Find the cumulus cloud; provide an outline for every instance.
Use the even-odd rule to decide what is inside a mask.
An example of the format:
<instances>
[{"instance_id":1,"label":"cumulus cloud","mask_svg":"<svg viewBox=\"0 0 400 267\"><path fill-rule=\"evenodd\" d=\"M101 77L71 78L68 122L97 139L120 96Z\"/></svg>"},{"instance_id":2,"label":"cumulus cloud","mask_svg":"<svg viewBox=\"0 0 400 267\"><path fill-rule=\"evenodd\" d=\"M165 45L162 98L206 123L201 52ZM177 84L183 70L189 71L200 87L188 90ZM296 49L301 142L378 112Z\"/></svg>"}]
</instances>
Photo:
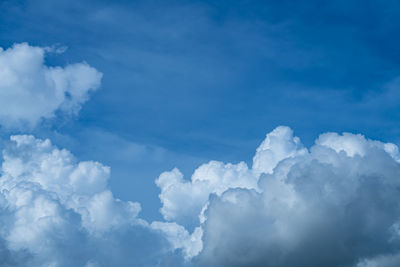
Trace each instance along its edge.
<instances>
[{"instance_id":1,"label":"cumulus cloud","mask_svg":"<svg viewBox=\"0 0 400 267\"><path fill-rule=\"evenodd\" d=\"M178 222L184 225L192 225L198 222L198 217L205 203L206 204L211 193L220 194L232 187L253 188L257 186L257 182L256 178L248 168L246 164L242 162L238 164L225 164L216 161L212 161L201 166L193 174L191 182L185 181L182 174L177 168L169 172L165 172L156 180L156 184L161 188L160 198L163 205L161 209L161 213L166 220Z\"/></svg>"},{"instance_id":2,"label":"cumulus cloud","mask_svg":"<svg viewBox=\"0 0 400 267\"><path fill-rule=\"evenodd\" d=\"M10 48L6 49L0 48L0 124L7 127L20 127L24 125L32 126L39 122L42 118L50 118L54 116L56 111L60 111L68 113L77 113L84 102L88 100L89 92L95 90L100 86L102 74L86 63L71 64L64 67L54 67L46 66L45 61L45 54L49 52L59 53L63 50L31 46L26 43L20 44L15 44Z\"/></svg>"},{"instance_id":3,"label":"cumulus cloud","mask_svg":"<svg viewBox=\"0 0 400 267\"><path fill-rule=\"evenodd\" d=\"M176 223L164 222L158 222L156 221L151 223L151 228L155 230L159 230L167 239L171 244L173 249L182 249L185 260L191 259L193 257L197 255L201 252L202 248L202 242L201 240L203 232L201 227L196 227L192 234L191 234L182 226Z\"/></svg>"},{"instance_id":4,"label":"cumulus cloud","mask_svg":"<svg viewBox=\"0 0 400 267\"><path fill-rule=\"evenodd\" d=\"M194 171L190 181L184 180L182 173L176 168L171 171L162 173L156 181L157 186L161 188L160 199L163 205L160 210L165 220L177 222L185 226L191 226L204 220L203 213L207 206L210 195L213 194L220 196L227 190L231 188L242 188L259 190L258 185L259 176L263 173L271 173L276 165L284 159L305 154L307 151L302 145L298 137L294 137L291 129L287 127L278 127L267 135L265 139L257 149L253 159L253 165L250 169L245 162L240 162L236 164L213 161L202 165Z\"/></svg>"},{"instance_id":5,"label":"cumulus cloud","mask_svg":"<svg viewBox=\"0 0 400 267\"><path fill-rule=\"evenodd\" d=\"M400 173L399 154L397 145L370 140L361 135L328 133L322 134L311 148L306 149L288 127L279 127L267 135L257 150L250 169L245 163L227 164L212 161L199 167L188 182L177 169L162 174L156 182L161 190L160 199L163 204L161 211L168 223L177 222L188 230L197 219L193 233L200 242L177 242L189 239L183 229L175 233L166 226L164 231L171 243L178 247L198 266L315 266L350 267L395 266L399 265L400 241L400 208L399 201ZM194 245L202 250L189 250ZM200 252L194 257L194 251Z\"/></svg>"},{"instance_id":6,"label":"cumulus cloud","mask_svg":"<svg viewBox=\"0 0 400 267\"><path fill-rule=\"evenodd\" d=\"M87 161L79 163L69 151L54 147L49 140L41 140L28 135L11 136L11 141L3 153L3 162L1 167L0 188L0 250L1 266L135 266L156 265L168 249L162 236L145 221L137 217L141 209L139 203L116 199L106 185L111 172L109 168L97 162Z\"/></svg>"},{"instance_id":7,"label":"cumulus cloud","mask_svg":"<svg viewBox=\"0 0 400 267\"><path fill-rule=\"evenodd\" d=\"M290 266L365 267L391 267L400 265L400 207L399 203L400 177L400 155L396 145L367 139L363 135L329 133L321 134L310 148L304 147L290 128L281 126L269 133L256 151L251 168L244 161L234 164L214 161L201 165L193 174L190 180L186 180L178 169L162 173L155 183L160 187L161 212L165 220L150 223L140 218L140 203L118 200L107 187L111 169L101 163L90 161L78 162L69 151L53 146L49 140L37 139L29 135L13 136L3 152L0 182L0 248L1 266L263 266L286 267Z\"/></svg>"}]
</instances>

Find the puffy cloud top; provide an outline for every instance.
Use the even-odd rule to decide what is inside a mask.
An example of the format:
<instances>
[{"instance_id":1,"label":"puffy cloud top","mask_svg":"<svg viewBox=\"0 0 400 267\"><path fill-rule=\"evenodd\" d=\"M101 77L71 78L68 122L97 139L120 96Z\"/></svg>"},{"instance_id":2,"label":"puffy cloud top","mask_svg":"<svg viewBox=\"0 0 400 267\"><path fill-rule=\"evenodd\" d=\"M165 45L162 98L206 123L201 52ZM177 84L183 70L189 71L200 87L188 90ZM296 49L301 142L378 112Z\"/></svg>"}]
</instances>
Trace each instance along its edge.
<instances>
[{"instance_id":1,"label":"puffy cloud top","mask_svg":"<svg viewBox=\"0 0 400 267\"><path fill-rule=\"evenodd\" d=\"M267 134L265 139L260 145L257 149L256 153L253 159L253 164L252 169L258 173L272 173L274 168L281 160L298 155L304 154L307 150L303 146L299 138L294 136L293 135L293 131L288 127L283 126L279 126L271 132Z\"/></svg>"},{"instance_id":2,"label":"puffy cloud top","mask_svg":"<svg viewBox=\"0 0 400 267\"><path fill-rule=\"evenodd\" d=\"M0 124L7 127L19 127L24 124L31 126L35 125L41 118L50 118L54 116L55 111L59 110L69 113L74 113L78 112L81 106L88 98L89 91L95 90L100 86L102 74L86 63L80 63L68 65L64 67L52 67L46 66L44 60L46 52L52 51L51 49L31 46L26 43L12 45L14 46L5 50L0 47Z\"/></svg>"}]
</instances>

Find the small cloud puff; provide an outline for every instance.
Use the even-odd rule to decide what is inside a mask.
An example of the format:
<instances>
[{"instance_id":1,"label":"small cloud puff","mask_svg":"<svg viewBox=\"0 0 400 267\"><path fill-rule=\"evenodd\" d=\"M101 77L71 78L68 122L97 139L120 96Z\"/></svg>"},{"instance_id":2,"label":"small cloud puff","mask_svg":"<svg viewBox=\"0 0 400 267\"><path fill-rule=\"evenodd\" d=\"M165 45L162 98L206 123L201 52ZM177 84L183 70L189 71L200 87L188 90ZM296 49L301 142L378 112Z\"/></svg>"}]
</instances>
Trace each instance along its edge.
<instances>
[{"instance_id":1,"label":"small cloud puff","mask_svg":"<svg viewBox=\"0 0 400 267\"><path fill-rule=\"evenodd\" d=\"M31 127L38 123L41 119L53 117L56 111L60 111L68 113L77 113L84 102L88 100L89 92L97 89L101 85L102 74L94 68L85 63L70 64L64 67L50 67L45 65L44 59L46 53L51 52L59 53L66 50L63 48L53 49L31 46L26 43L14 44L12 47L5 50L0 47L0 124L6 127L21 127L27 125Z\"/></svg>"}]
</instances>

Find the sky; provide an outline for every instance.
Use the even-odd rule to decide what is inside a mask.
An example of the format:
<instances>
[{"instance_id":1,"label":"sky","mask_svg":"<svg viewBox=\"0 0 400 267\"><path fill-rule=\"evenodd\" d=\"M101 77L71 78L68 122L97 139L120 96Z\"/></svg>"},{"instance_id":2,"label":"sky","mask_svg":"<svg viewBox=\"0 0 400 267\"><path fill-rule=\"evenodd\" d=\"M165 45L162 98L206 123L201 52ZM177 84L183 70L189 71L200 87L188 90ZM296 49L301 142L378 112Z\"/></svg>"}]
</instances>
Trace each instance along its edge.
<instances>
[{"instance_id":1,"label":"sky","mask_svg":"<svg viewBox=\"0 0 400 267\"><path fill-rule=\"evenodd\" d=\"M324 266L351 267L396 266L400 265L397 197L399 181L400 107L400 3L396 1L244 1L201 1L1 0L0 11L0 147L3 151L0 184L0 220L5 225L0 231L0 266L175 266L294 266ZM107 239L115 245L110 256L102 252L110 249ZM48 248L37 245L44 242L53 244ZM83 250L73 248L81 242ZM321 256L312 255L317 249ZM250 230L237 233L241 228Z\"/></svg>"}]
</instances>

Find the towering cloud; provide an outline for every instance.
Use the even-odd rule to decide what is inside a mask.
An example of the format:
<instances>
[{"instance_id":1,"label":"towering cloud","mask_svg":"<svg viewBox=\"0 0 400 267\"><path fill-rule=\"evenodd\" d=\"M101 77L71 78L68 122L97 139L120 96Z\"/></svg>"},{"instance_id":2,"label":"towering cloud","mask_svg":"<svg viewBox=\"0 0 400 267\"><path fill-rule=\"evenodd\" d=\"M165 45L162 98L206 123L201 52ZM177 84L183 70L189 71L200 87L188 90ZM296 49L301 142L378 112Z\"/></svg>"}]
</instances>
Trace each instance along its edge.
<instances>
[{"instance_id":1,"label":"towering cloud","mask_svg":"<svg viewBox=\"0 0 400 267\"><path fill-rule=\"evenodd\" d=\"M400 180L399 152L396 145L366 139L363 135L327 133L320 136L309 150L303 147L299 139L286 127L279 127L267 135L255 154L252 168L248 168L244 162L235 165L211 162L202 166L195 171L190 181L185 181L178 170L162 174L157 182L161 189L160 198L163 204L161 211L166 220L175 220L190 229L194 220L198 221L193 236L201 234L200 244L193 242L182 243L183 252L191 251L187 246L201 247L197 256L189 255L196 264L202 266L319 266L346 267L395 266L399 265L400 239L400 200L399 196ZM167 237L176 244L179 235L174 236L166 230Z\"/></svg>"},{"instance_id":2,"label":"towering cloud","mask_svg":"<svg viewBox=\"0 0 400 267\"><path fill-rule=\"evenodd\" d=\"M96 90L100 85L102 74L95 69L91 67L86 63L80 63L68 65L64 67L52 67L46 66L44 60L46 52L52 49L31 46L25 43L21 43L5 50L0 47L0 124L9 127L19 127L23 124L33 126L42 118L50 118L54 116L55 111L59 110L68 113L76 113L84 102L88 99L88 93L92 90Z\"/></svg>"}]
</instances>

